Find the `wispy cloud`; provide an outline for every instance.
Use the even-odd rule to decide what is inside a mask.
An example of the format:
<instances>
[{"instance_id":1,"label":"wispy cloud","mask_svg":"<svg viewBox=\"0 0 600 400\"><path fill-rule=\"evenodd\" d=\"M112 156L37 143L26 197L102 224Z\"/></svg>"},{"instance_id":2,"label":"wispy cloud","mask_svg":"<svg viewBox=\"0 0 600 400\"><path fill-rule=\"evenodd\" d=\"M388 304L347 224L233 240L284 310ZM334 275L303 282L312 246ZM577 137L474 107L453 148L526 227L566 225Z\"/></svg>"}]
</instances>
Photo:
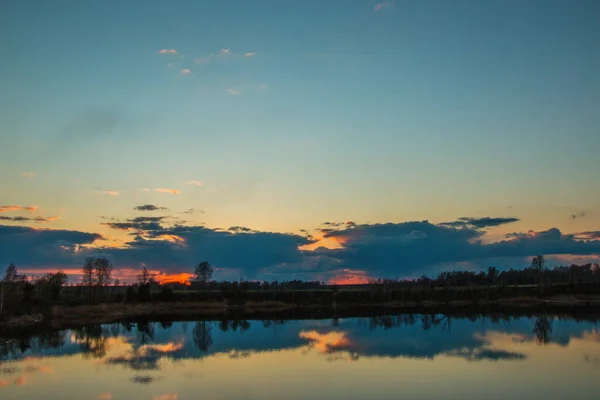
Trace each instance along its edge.
<instances>
[{"instance_id":1,"label":"wispy cloud","mask_svg":"<svg viewBox=\"0 0 600 400\"><path fill-rule=\"evenodd\" d=\"M234 95L240 95L240 92L237 90L232 88L229 88L225 89L229 94Z\"/></svg>"},{"instance_id":2,"label":"wispy cloud","mask_svg":"<svg viewBox=\"0 0 600 400\"><path fill-rule=\"evenodd\" d=\"M117 196L119 195L119 191L111 190L102 190L101 193L112 196Z\"/></svg>"},{"instance_id":3,"label":"wispy cloud","mask_svg":"<svg viewBox=\"0 0 600 400\"><path fill-rule=\"evenodd\" d=\"M194 185L200 187L202 186L202 182L195 180L191 180L193 181L187 181L186 184Z\"/></svg>"},{"instance_id":4,"label":"wispy cloud","mask_svg":"<svg viewBox=\"0 0 600 400\"><path fill-rule=\"evenodd\" d=\"M30 212L32 213L37 211L38 207L39 206L30 206L10 205L0 205L0 213L12 211L25 211Z\"/></svg>"},{"instance_id":5,"label":"wispy cloud","mask_svg":"<svg viewBox=\"0 0 600 400\"><path fill-rule=\"evenodd\" d=\"M104 400L111 400L112 398L112 394L110 393L104 393L99 396L99 399Z\"/></svg>"},{"instance_id":6,"label":"wispy cloud","mask_svg":"<svg viewBox=\"0 0 600 400\"><path fill-rule=\"evenodd\" d=\"M23 172L21 173L22 177L26 178L30 178L30 179L35 177L35 172Z\"/></svg>"},{"instance_id":7,"label":"wispy cloud","mask_svg":"<svg viewBox=\"0 0 600 400\"><path fill-rule=\"evenodd\" d=\"M205 64L209 63L213 60L217 60L219 59L223 60L228 59L235 59L253 57L258 53L254 52L235 53L228 48L226 48L219 51L218 53L214 53L198 57L194 61L200 64Z\"/></svg>"},{"instance_id":8,"label":"wispy cloud","mask_svg":"<svg viewBox=\"0 0 600 400\"><path fill-rule=\"evenodd\" d=\"M146 205L142 205L134 207L135 210L142 211L150 211L165 210L168 208L158 206L151 204L144 204Z\"/></svg>"},{"instance_id":9,"label":"wispy cloud","mask_svg":"<svg viewBox=\"0 0 600 400\"><path fill-rule=\"evenodd\" d=\"M33 220L38 223L44 223L53 222L58 220L61 219L60 217L56 216L49 217L45 217L37 216L39 217L35 217Z\"/></svg>"},{"instance_id":10,"label":"wispy cloud","mask_svg":"<svg viewBox=\"0 0 600 400\"><path fill-rule=\"evenodd\" d=\"M181 192L180 190L164 188L157 188L153 191L164 193L176 194L180 194Z\"/></svg>"},{"instance_id":11,"label":"wispy cloud","mask_svg":"<svg viewBox=\"0 0 600 400\"><path fill-rule=\"evenodd\" d=\"M191 74L191 70L188 68L184 68L186 69L183 69L179 72L184 75L188 75Z\"/></svg>"},{"instance_id":12,"label":"wispy cloud","mask_svg":"<svg viewBox=\"0 0 600 400\"><path fill-rule=\"evenodd\" d=\"M395 4L394 0L389 2L385 2L377 4L374 8L375 13L376 12L386 9L392 8Z\"/></svg>"},{"instance_id":13,"label":"wispy cloud","mask_svg":"<svg viewBox=\"0 0 600 400\"><path fill-rule=\"evenodd\" d=\"M160 49L162 50L158 51L158 54L168 54L177 55L178 53L178 51L174 49Z\"/></svg>"}]
</instances>

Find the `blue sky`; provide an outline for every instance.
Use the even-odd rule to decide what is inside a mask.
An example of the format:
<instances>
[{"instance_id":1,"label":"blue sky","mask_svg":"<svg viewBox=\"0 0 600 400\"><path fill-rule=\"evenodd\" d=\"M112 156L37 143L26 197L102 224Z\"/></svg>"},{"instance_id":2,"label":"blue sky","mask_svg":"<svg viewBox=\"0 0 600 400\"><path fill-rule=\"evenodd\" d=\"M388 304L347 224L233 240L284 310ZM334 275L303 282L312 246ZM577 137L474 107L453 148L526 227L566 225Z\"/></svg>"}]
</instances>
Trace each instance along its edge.
<instances>
[{"instance_id":1,"label":"blue sky","mask_svg":"<svg viewBox=\"0 0 600 400\"><path fill-rule=\"evenodd\" d=\"M520 221L486 230L486 240L500 240L507 232L558 229L565 233L598 231L600 223L600 188L596 182L600 164L600 51L598 47L600 7L597 1L389 1L293 1L94 2L56 1L7 2L0 16L0 182L0 205L38 206L35 215L51 219L42 227L96 233L123 243L128 236L103 224L102 216L122 220L134 218L136 205L153 204L168 208L171 215L193 208L204 212L185 214L186 224L218 228L243 226L262 231L298 233L299 228L315 232L324 221L353 221L364 224L429 220L437 224L463 217L517 217ZM33 221L6 221L6 226L41 226ZM176 190L178 194L153 191L160 188Z\"/></svg>"}]
</instances>

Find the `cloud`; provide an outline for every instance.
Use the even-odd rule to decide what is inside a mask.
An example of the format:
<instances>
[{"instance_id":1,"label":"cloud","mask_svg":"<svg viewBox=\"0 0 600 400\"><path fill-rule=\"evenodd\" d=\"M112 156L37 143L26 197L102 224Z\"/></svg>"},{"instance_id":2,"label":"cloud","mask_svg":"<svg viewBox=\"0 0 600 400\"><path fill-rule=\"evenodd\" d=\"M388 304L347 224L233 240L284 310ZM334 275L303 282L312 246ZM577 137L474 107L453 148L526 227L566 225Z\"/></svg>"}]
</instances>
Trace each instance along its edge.
<instances>
[{"instance_id":1,"label":"cloud","mask_svg":"<svg viewBox=\"0 0 600 400\"><path fill-rule=\"evenodd\" d=\"M235 53L228 48L220 50L218 53L214 53L197 57L194 61L199 64L208 64L214 61L232 60L236 59L247 58L255 56L258 53L254 52Z\"/></svg>"},{"instance_id":2,"label":"cloud","mask_svg":"<svg viewBox=\"0 0 600 400\"><path fill-rule=\"evenodd\" d=\"M8 212L13 211L26 211L32 213L36 212L39 207L37 206L30 206L10 205L0 205L0 213Z\"/></svg>"},{"instance_id":3,"label":"cloud","mask_svg":"<svg viewBox=\"0 0 600 400\"><path fill-rule=\"evenodd\" d=\"M118 196L120 194L119 191L111 190L101 190L100 193L112 196Z\"/></svg>"},{"instance_id":4,"label":"cloud","mask_svg":"<svg viewBox=\"0 0 600 400\"><path fill-rule=\"evenodd\" d=\"M202 182L195 180L191 180L193 181L187 181L186 184L194 185L200 187L202 186Z\"/></svg>"},{"instance_id":5,"label":"cloud","mask_svg":"<svg viewBox=\"0 0 600 400\"><path fill-rule=\"evenodd\" d=\"M109 228L120 230L151 231L157 231L164 230L164 227L160 223L167 217L138 217L131 219L129 219L125 222L110 222L104 223L102 224L111 227Z\"/></svg>"},{"instance_id":6,"label":"cloud","mask_svg":"<svg viewBox=\"0 0 600 400\"><path fill-rule=\"evenodd\" d=\"M35 177L35 172L23 172L22 171L21 176L25 178L30 178L30 179Z\"/></svg>"},{"instance_id":7,"label":"cloud","mask_svg":"<svg viewBox=\"0 0 600 400\"><path fill-rule=\"evenodd\" d=\"M0 221L7 221L20 222L29 221L33 220L31 218L19 216L15 217L4 216L0 216Z\"/></svg>"},{"instance_id":8,"label":"cloud","mask_svg":"<svg viewBox=\"0 0 600 400\"><path fill-rule=\"evenodd\" d=\"M131 379L132 382L140 384L149 384L151 383L156 379L149 375L137 375L132 378Z\"/></svg>"},{"instance_id":9,"label":"cloud","mask_svg":"<svg viewBox=\"0 0 600 400\"><path fill-rule=\"evenodd\" d=\"M185 214L189 214L197 212L200 213L204 213L204 211L202 210L197 210L193 208L191 208L185 211L179 213Z\"/></svg>"},{"instance_id":10,"label":"cloud","mask_svg":"<svg viewBox=\"0 0 600 400\"><path fill-rule=\"evenodd\" d=\"M581 211L577 213L575 213L570 215L570 218L573 219L584 218L587 214L587 212L585 211Z\"/></svg>"},{"instance_id":11,"label":"cloud","mask_svg":"<svg viewBox=\"0 0 600 400\"><path fill-rule=\"evenodd\" d=\"M394 0L390 2L385 2L377 4L374 8L375 13L376 12L386 9L392 8L395 4Z\"/></svg>"},{"instance_id":12,"label":"cloud","mask_svg":"<svg viewBox=\"0 0 600 400\"><path fill-rule=\"evenodd\" d=\"M232 88L229 88L225 89L229 94L236 95L240 95L240 92L237 90Z\"/></svg>"},{"instance_id":13,"label":"cloud","mask_svg":"<svg viewBox=\"0 0 600 400\"><path fill-rule=\"evenodd\" d=\"M191 70L188 68L184 68L186 69L182 69L180 72L181 74L186 75L191 74Z\"/></svg>"},{"instance_id":14,"label":"cloud","mask_svg":"<svg viewBox=\"0 0 600 400\"><path fill-rule=\"evenodd\" d=\"M555 227L544 231L515 232L496 242L484 241L487 228L515 222L518 218L491 217L477 218L464 217L452 223L435 224L428 221L370 224L359 224L353 221L324 223L317 240L306 231L297 234L259 231L248 227L235 226L225 229L191 225L168 216L140 216L123 220L106 220L102 225L128 233L128 241L118 246L105 246L101 235L74 231L40 230L16 226L0 226L0 265L16 262L24 266L77 265L88 255L100 255L108 257L117 268L136 268L144 262L149 269L178 280L201 260L209 260L217 269L214 278L279 279L312 279L343 283L356 283L369 281L373 278L401 278L438 273L442 270L461 268L484 268L490 265L509 268L527 266L526 258L542 253L555 263L561 259L551 259L553 255L593 256L600 255L600 230L565 234ZM321 242L337 246L320 247ZM140 211L148 211L142 205ZM195 212L191 209L183 213Z\"/></svg>"},{"instance_id":15,"label":"cloud","mask_svg":"<svg viewBox=\"0 0 600 400\"><path fill-rule=\"evenodd\" d=\"M144 204L146 205L142 205L134 207L134 210L143 211L152 211L161 210L165 210L168 208L158 206L151 204Z\"/></svg>"},{"instance_id":16,"label":"cloud","mask_svg":"<svg viewBox=\"0 0 600 400\"><path fill-rule=\"evenodd\" d=\"M73 256L86 246L104 238L100 234L65 230L36 229L28 227L0 225L0 265L7 265L13 262L20 266L38 266L45 267L51 265L67 265L76 261Z\"/></svg>"},{"instance_id":17,"label":"cloud","mask_svg":"<svg viewBox=\"0 0 600 400\"><path fill-rule=\"evenodd\" d=\"M600 240L600 231L587 231L585 232L581 232L574 234L575 238L579 240Z\"/></svg>"},{"instance_id":18,"label":"cloud","mask_svg":"<svg viewBox=\"0 0 600 400\"><path fill-rule=\"evenodd\" d=\"M481 229L490 227L494 227L514 222L520 221L520 218L510 217L507 218L503 217L498 217L494 218L488 217L479 218L465 217L461 217L456 221L441 223L440 225L448 226L453 227L469 227Z\"/></svg>"},{"instance_id":19,"label":"cloud","mask_svg":"<svg viewBox=\"0 0 600 400\"><path fill-rule=\"evenodd\" d=\"M177 55L178 53L178 51L174 49L163 49L159 51L158 50L157 54L168 54Z\"/></svg>"},{"instance_id":20,"label":"cloud","mask_svg":"<svg viewBox=\"0 0 600 400\"><path fill-rule=\"evenodd\" d=\"M112 394L110 393L104 393L99 396L99 399L102 400L111 400L112 398Z\"/></svg>"},{"instance_id":21,"label":"cloud","mask_svg":"<svg viewBox=\"0 0 600 400\"><path fill-rule=\"evenodd\" d=\"M176 194L180 194L181 192L180 190L164 188L157 188L153 191L164 193Z\"/></svg>"}]
</instances>

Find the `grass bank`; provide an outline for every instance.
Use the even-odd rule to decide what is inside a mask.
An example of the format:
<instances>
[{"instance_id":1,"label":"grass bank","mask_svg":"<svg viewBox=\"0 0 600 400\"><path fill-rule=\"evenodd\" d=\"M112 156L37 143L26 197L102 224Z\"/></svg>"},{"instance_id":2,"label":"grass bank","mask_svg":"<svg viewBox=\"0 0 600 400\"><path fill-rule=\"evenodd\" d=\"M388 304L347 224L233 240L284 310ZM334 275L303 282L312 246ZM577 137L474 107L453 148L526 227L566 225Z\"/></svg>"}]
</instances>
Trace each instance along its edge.
<instances>
[{"instance_id":1,"label":"grass bank","mask_svg":"<svg viewBox=\"0 0 600 400\"><path fill-rule=\"evenodd\" d=\"M582 311L600 314L600 297L580 297L558 296L544 299L529 297L523 297L490 301L484 300L476 302L466 300L442 302L433 301L411 302L347 303L322 305L318 304L303 304L275 301L248 301L236 304L215 301L126 303L112 303L93 305L61 306L55 305L39 313L17 316L0 321L0 332L40 327L48 327L54 329L63 329L96 324L104 324L128 321L192 320L249 319L307 319L360 317L380 314L429 313L454 314L471 313L536 312L578 312Z\"/></svg>"}]
</instances>

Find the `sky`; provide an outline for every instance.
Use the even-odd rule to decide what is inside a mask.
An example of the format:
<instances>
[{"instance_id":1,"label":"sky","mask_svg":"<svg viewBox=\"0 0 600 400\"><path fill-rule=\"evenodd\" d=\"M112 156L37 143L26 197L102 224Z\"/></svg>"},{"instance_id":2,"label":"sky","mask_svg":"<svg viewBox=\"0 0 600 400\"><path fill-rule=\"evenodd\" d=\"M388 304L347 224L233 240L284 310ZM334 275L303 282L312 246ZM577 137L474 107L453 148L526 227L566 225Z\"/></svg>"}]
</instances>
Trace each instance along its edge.
<instances>
[{"instance_id":1,"label":"sky","mask_svg":"<svg viewBox=\"0 0 600 400\"><path fill-rule=\"evenodd\" d=\"M600 47L600 5L596 0L400 1L187 1L102 1L5 1L0 16L0 267L13 262L31 274L59 268L76 272L85 255L106 255L123 275L146 266L165 275L189 273L200 260L207 259L217 268L216 278L354 280L370 277L410 277L450 268L523 267L531 256L543 252L554 264L600 260L600 157Z\"/></svg>"}]
</instances>

